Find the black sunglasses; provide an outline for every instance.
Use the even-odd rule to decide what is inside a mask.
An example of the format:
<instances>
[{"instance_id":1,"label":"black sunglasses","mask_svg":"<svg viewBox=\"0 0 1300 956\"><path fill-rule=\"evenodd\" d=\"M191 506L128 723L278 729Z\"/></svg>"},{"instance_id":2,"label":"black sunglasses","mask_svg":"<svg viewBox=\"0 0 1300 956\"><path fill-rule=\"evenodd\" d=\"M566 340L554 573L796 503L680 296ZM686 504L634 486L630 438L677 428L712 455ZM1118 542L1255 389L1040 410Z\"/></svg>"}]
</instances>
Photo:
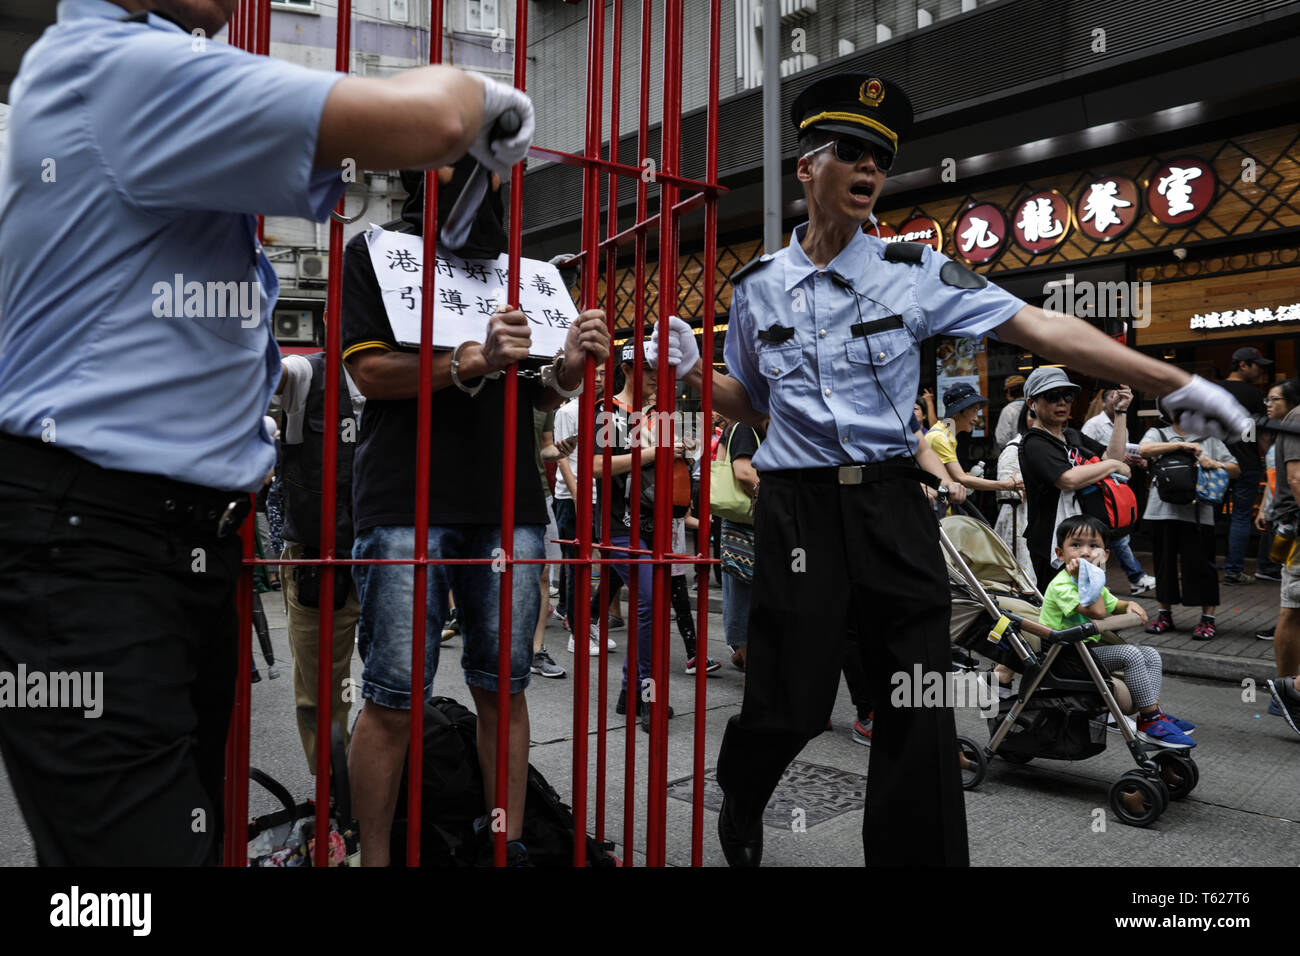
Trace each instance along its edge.
<instances>
[{"instance_id":1,"label":"black sunglasses","mask_svg":"<svg viewBox=\"0 0 1300 956\"><path fill-rule=\"evenodd\" d=\"M833 146L835 158L847 164L857 164L870 149L874 163L880 171L888 172L892 166L895 157L894 153L882 146L852 137L841 136L804 154L802 158L810 157L822 150Z\"/></svg>"},{"instance_id":2,"label":"black sunglasses","mask_svg":"<svg viewBox=\"0 0 1300 956\"><path fill-rule=\"evenodd\" d=\"M1054 404L1064 400L1073 400L1076 390L1067 388L1062 388L1043 393L1035 397L1050 404Z\"/></svg>"}]
</instances>

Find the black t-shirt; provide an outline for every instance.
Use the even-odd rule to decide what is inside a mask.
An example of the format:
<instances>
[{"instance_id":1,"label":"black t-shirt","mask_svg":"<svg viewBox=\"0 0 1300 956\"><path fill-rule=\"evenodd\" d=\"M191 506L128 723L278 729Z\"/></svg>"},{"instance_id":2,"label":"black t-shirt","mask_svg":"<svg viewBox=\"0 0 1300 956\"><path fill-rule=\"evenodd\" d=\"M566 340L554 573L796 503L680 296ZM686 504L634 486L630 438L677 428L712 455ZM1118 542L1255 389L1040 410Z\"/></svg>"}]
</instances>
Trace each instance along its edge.
<instances>
[{"instance_id":1,"label":"black t-shirt","mask_svg":"<svg viewBox=\"0 0 1300 956\"><path fill-rule=\"evenodd\" d=\"M487 381L483 389L473 398L452 385L432 394L429 518L430 525L500 524L501 506L505 377ZM361 420L361 433L353 468L354 515L356 532L383 525L413 526L418 402L413 398L400 400L367 400ZM399 345L393 337L363 232L346 244L343 262L341 335L344 359L370 348L418 354L418 349ZM536 380L518 380L515 454L516 524L547 524L547 514L536 471L532 410Z\"/></svg>"},{"instance_id":2,"label":"black t-shirt","mask_svg":"<svg viewBox=\"0 0 1300 956\"><path fill-rule=\"evenodd\" d=\"M629 499L631 475L630 471L620 475L612 475L610 479L610 493L608 501L604 500L603 481L596 481L599 498L599 512L609 524L611 540L618 538L630 538L629 525ZM596 441L595 452L598 457L603 457L603 450L607 442L612 455L630 454L628 414L632 411L615 398L612 407L612 416L607 427L605 423L603 402L596 402ZM643 469L643 478L648 469ZM642 508L642 519L646 517Z\"/></svg>"},{"instance_id":3,"label":"black t-shirt","mask_svg":"<svg viewBox=\"0 0 1300 956\"><path fill-rule=\"evenodd\" d=\"M758 435L752 427L737 422L732 424L722 438L722 443L725 447L729 438L730 455L732 460L743 457L752 458L757 452L759 445Z\"/></svg>"},{"instance_id":4,"label":"black t-shirt","mask_svg":"<svg viewBox=\"0 0 1300 956\"><path fill-rule=\"evenodd\" d=\"M1061 491L1056 486L1057 479L1065 472L1093 456L1105 454L1105 447L1074 428L1066 427L1063 442L1042 428L1029 428L1021 442L1019 454L1022 478L1025 485L1027 519L1025 536L1040 593L1055 573L1051 566L1055 543L1053 537Z\"/></svg>"},{"instance_id":5,"label":"black t-shirt","mask_svg":"<svg viewBox=\"0 0 1300 956\"><path fill-rule=\"evenodd\" d=\"M1232 380L1224 380L1218 383L1232 394L1252 416L1257 418L1266 414L1263 398L1264 394L1259 387L1247 382ZM1257 442L1233 442L1226 445L1228 449L1236 458L1245 474L1262 472L1263 467Z\"/></svg>"}]
</instances>

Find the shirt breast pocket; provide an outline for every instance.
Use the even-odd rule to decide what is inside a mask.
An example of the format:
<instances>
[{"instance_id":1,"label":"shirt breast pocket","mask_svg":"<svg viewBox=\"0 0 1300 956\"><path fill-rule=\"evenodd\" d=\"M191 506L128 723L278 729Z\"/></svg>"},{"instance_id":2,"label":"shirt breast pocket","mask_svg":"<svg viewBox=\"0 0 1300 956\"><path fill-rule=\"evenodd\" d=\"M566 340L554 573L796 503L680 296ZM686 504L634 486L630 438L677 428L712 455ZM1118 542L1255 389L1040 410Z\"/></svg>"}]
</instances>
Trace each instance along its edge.
<instances>
[{"instance_id":1,"label":"shirt breast pocket","mask_svg":"<svg viewBox=\"0 0 1300 956\"><path fill-rule=\"evenodd\" d=\"M915 357L918 352L911 334L905 329L896 329L864 337L855 337L846 344L846 351L852 382L851 392L855 411L865 415L874 415L888 412L888 406L907 405L909 411L919 383L919 367Z\"/></svg>"},{"instance_id":2,"label":"shirt breast pocket","mask_svg":"<svg viewBox=\"0 0 1300 956\"><path fill-rule=\"evenodd\" d=\"M797 377L796 370L802 365L802 348L796 343L778 345L760 346L755 356L760 371L767 383L771 396L789 390Z\"/></svg>"}]
</instances>

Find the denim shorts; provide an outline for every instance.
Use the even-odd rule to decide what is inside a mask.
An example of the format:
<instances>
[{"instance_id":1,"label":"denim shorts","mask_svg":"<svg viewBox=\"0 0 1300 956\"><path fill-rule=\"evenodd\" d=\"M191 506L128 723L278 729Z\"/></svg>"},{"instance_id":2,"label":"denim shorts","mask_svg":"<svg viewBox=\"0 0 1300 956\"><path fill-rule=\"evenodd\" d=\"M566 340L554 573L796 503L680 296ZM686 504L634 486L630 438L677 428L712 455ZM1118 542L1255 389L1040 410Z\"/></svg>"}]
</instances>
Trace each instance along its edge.
<instances>
[{"instance_id":1,"label":"denim shorts","mask_svg":"<svg viewBox=\"0 0 1300 956\"><path fill-rule=\"evenodd\" d=\"M357 645L363 661L362 698L392 709L410 708L414 566L395 565L355 565L354 576L360 601ZM424 687L425 700L430 698L440 650L442 625L448 614L447 593L451 590L459 613L463 650L461 661L467 685L490 691L497 690L499 607L502 574L487 565L428 565ZM532 642L540 609L540 564L513 566L512 628L510 694L522 693L529 684L533 651ZM500 544L500 529L495 524L429 527L428 554L431 559L491 558ZM414 528L409 526L382 526L365 530L356 537L352 555L359 560L411 558L414 553ZM543 525L522 525L516 527L513 558L534 560L544 557Z\"/></svg>"}]
</instances>

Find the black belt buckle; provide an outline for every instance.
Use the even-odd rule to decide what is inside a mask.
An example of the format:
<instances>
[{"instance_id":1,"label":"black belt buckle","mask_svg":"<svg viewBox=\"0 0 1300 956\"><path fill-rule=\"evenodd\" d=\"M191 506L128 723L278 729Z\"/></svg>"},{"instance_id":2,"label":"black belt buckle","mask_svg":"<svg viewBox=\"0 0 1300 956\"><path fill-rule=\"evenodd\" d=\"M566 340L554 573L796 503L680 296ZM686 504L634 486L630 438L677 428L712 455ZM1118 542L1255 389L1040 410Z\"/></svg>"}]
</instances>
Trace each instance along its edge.
<instances>
[{"instance_id":1,"label":"black belt buckle","mask_svg":"<svg viewBox=\"0 0 1300 956\"><path fill-rule=\"evenodd\" d=\"M216 534L217 538L224 538L241 526L250 509L250 504L248 496L242 496L229 502L217 523Z\"/></svg>"}]
</instances>

